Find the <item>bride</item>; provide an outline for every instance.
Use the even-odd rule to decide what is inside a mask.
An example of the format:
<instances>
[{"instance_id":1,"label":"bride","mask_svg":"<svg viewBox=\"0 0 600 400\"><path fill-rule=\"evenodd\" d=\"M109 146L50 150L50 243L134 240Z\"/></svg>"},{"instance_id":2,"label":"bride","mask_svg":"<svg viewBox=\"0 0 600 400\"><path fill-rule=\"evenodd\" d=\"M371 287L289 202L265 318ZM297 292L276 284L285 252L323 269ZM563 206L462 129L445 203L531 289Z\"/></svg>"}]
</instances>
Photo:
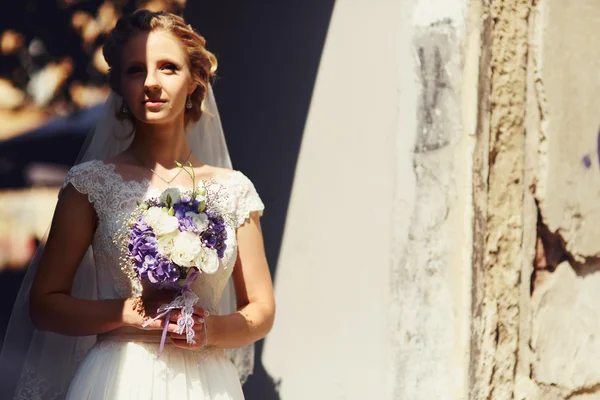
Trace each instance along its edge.
<instances>
[{"instance_id":1,"label":"bride","mask_svg":"<svg viewBox=\"0 0 600 400\"><path fill-rule=\"evenodd\" d=\"M0 359L3 398L55 400L60 399L243 399L241 381L252 371L253 343L267 334L272 326L275 308L272 285L265 255L259 219L264 207L252 183L241 172L232 170L209 80L216 70L216 58L204 48L205 41L179 17L161 12L138 11L120 19L108 36L102 52L110 68L109 82L113 91L106 103L104 114L84 147L79 163L69 171L59 198L46 244L33 261L14 308ZM227 248L218 271L213 274L201 274L190 287L199 298L194 314L196 344L188 344L185 337L176 333L178 313L172 313L168 322L163 318L153 320L159 306L173 300L173 291L153 289L121 269L121 251L116 241L123 220L136 208L136 202L158 196L166 188L191 188L191 178L174 164L174 160L192 165L197 179L201 179L227 215L228 231ZM162 331L166 327L168 334L164 348L158 357Z\"/></svg>"}]
</instances>

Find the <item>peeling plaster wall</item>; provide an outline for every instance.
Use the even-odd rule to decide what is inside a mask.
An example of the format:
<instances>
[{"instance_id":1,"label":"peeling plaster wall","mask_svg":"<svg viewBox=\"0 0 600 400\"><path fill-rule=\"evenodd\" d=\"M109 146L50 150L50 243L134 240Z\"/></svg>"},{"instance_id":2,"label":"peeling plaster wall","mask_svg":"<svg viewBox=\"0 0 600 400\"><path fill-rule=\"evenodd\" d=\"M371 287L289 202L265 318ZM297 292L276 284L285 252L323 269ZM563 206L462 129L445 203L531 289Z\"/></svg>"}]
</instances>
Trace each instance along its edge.
<instances>
[{"instance_id":1,"label":"peeling plaster wall","mask_svg":"<svg viewBox=\"0 0 600 400\"><path fill-rule=\"evenodd\" d=\"M540 24L541 34L539 71L546 95L546 112L545 129L541 132L546 142L542 150L547 161L541 170L537 194L545 221L551 232L559 232L568 250L577 262L584 262L588 258L600 256L600 208L597 201L600 193L600 165L598 128L600 124L599 110L600 106L600 54L595 33L600 22L600 8L598 2L593 0L579 0L567 3L559 0L545 0L541 6Z\"/></svg>"},{"instance_id":2,"label":"peeling plaster wall","mask_svg":"<svg viewBox=\"0 0 600 400\"><path fill-rule=\"evenodd\" d=\"M408 227L408 238L402 230L395 231L391 284L393 299L390 317L392 337L391 399L465 399L468 392L468 371L471 276L470 272L471 244L471 182L470 178L473 137L467 133L474 131L477 63L479 45L478 18L470 19L469 4L458 1L417 1L413 12L414 30L411 36L411 48L416 60L416 78L403 68L403 81L408 88L415 79L417 97L405 98L400 120L409 120L415 116L416 135L411 160L415 190ZM400 198L405 187L403 176L396 175L396 196ZM394 215L405 215L406 207L398 198L394 203Z\"/></svg>"},{"instance_id":3,"label":"peeling plaster wall","mask_svg":"<svg viewBox=\"0 0 600 400\"><path fill-rule=\"evenodd\" d=\"M544 0L538 5L537 26L533 36L535 67L531 73L536 86L536 106L530 108L538 111L536 124L532 124L538 135L538 176L535 192L540 214L539 235L533 280L531 335L531 376L540 389L540 398L573 399L600 399L600 219L600 136L598 132L600 101L600 55L594 35L600 23L600 8L595 0L579 0L567 3L559 0Z\"/></svg>"},{"instance_id":4,"label":"peeling plaster wall","mask_svg":"<svg viewBox=\"0 0 600 400\"><path fill-rule=\"evenodd\" d=\"M519 339L523 286L522 273L524 254L523 250L526 214L525 149L526 138L525 119L527 60L529 29L529 16L533 5L531 0L499 0L483 4L482 49L479 83L480 87L479 110L474 172L474 199L475 203L473 277L473 313L470 386L470 399L510 399L514 396L517 379Z\"/></svg>"}]
</instances>

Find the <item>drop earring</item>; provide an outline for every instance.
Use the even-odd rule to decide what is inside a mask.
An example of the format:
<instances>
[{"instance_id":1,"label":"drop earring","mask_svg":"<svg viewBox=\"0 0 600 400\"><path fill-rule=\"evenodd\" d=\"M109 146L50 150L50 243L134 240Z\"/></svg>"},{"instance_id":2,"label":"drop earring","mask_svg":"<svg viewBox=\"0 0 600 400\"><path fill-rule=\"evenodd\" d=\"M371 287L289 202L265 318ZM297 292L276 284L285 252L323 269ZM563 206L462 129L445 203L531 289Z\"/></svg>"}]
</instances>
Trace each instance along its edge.
<instances>
[{"instance_id":1,"label":"drop earring","mask_svg":"<svg viewBox=\"0 0 600 400\"><path fill-rule=\"evenodd\" d=\"M191 109L193 105L192 100L191 102L191 97L188 97L186 104L186 108L189 109Z\"/></svg>"},{"instance_id":2,"label":"drop earring","mask_svg":"<svg viewBox=\"0 0 600 400\"><path fill-rule=\"evenodd\" d=\"M125 102L123 102L121 109L121 113L125 114L129 114L129 110Z\"/></svg>"}]
</instances>

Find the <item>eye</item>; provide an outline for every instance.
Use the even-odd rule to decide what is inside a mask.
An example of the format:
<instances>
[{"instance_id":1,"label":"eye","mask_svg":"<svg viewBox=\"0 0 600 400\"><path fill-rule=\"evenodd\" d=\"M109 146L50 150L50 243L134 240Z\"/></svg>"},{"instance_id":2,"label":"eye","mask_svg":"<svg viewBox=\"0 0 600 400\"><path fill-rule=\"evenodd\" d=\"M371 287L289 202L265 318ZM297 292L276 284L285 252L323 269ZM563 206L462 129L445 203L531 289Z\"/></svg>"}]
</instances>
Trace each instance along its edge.
<instances>
[{"instance_id":1,"label":"eye","mask_svg":"<svg viewBox=\"0 0 600 400\"><path fill-rule=\"evenodd\" d=\"M126 74L131 75L143 72L143 68L139 66L131 66L126 69Z\"/></svg>"},{"instance_id":2,"label":"eye","mask_svg":"<svg viewBox=\"0 0 600 400\"><path fill-rule=\"evenodd\" d=\"M178 71L180 68L179 66L173 63L168 62L168 63L163 64L162 69L172 72Z\"/></svg>"}]
</instances>

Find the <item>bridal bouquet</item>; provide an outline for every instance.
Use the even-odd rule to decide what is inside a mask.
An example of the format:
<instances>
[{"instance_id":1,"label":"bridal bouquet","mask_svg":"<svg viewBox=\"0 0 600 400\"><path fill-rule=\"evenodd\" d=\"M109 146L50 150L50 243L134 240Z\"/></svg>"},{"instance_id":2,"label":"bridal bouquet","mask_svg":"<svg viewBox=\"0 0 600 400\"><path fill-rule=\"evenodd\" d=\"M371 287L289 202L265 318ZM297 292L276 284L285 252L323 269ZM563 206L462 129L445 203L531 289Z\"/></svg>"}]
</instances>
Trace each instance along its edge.
<instances>
[{"instance_id":1,"label":"bridal bouquet","mask_svg":"<svg viewBox=\"0 0 600 400\"><path fill-rule=\"evenodd\" d=\"M156 317L146 322L144 326L157 319L164 317L168 320L173 309L181 309L181 316L177 322L180 335L185 331L188 343L195 343L194 336L193 306L199 299L188 287L200 273L214 274L218 269L226 249L227 230L224 219L210 203L203 182L196 186L194 170L177 163L192 179L192 189L187 191L171 188L166 189L159 197L140 202L126 223L124 233L121 238L121 244L124 249L123 269L143 280L148 281L158 288L178 289L178 294L173 301L160 307ZM165 324L158 357L162 351L167 332Z\"/></svg>"}]
</instances>

